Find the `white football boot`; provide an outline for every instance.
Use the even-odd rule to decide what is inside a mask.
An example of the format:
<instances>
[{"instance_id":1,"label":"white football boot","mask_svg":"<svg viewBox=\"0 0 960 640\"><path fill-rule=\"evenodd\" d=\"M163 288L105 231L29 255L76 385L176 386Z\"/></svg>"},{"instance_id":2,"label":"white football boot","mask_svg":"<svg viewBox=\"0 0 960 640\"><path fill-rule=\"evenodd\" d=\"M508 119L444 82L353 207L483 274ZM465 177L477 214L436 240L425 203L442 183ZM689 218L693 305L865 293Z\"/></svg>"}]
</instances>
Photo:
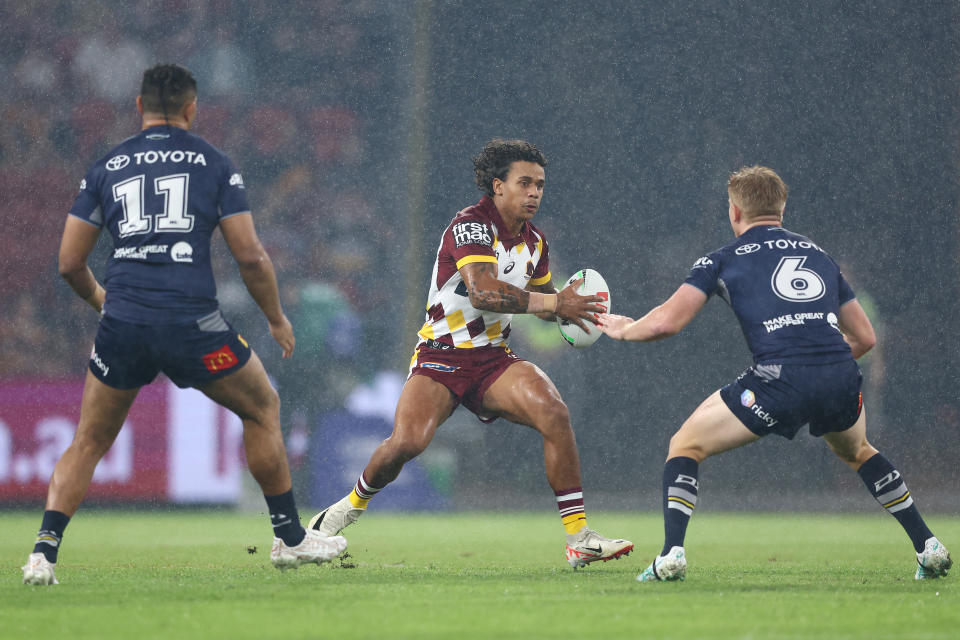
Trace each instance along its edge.
<instances>
[{"instance_id":1,"label":"white football boot","mask_svg":"<svg viewBox=\"0 0 960 640\"><path fill-rule=\"evenodd\" d=\"M27 564L22 567L23 575L23 584L34 585L54 585L59 584L54 572L55 564L48 561L43 553L37 552L31 554L28 558Z\"/></svg>"},{"instance_id":2,"label":"white football boot","mask_svg":"<svg viewBox=\"0 0 960 640\"><path fill-rule=\"evenodd\" d=\"M585 566L590 563L599 560L606 561L627 555L633 550L634 546L632 542L622 539L609 539L585 527L575 534L567 534L566 557L569 564L575 569Z\"/></svg>"},{"instance_id":3,"label":"white football boot","mask_svg":"<svg viewBox=\"0 0 960 640\"><path fill-rule=\"evenodd\" d=\"M307 528L305 538L297 545L292 547L285 544L281 538L274 538L270 556L271 561L275 567L281 570L295 569L302 564L327 562L337 557L347 549L347 540L341 536L329 537Z\"/></svg>"},{"instance_id":4,"label":"white football boot","mask_svg":"<svg viewBox=\"0 0 960 640\"><path fill-rule=\"evenodd\" d=\"M917 554L918 567L915 576L915 580L932 579L946 576L948 571L952 566L952 560L948 551L936 537L932 537L926 540L924 550Z\"/></svg>"},{"instance_id":5,"label":"white football boot","mask_svg":"<svg viewBox=\"0 0 960 640\"><path fill-rule=\"evenodd\" d=\"M353 507L348 495L317 514L309 521L308 529L314 530L328 536L335 536L348 526L356 521L366 509Z\"/></svg>"},{"instance_id":6,"label":"white football boot","mask_svg":"<svg viewBox=\"0 0 960 640\"><path fill-rule=\"evenodd\" d=\"M637 576L636 580L642 582L665 581L685 581L686 565L685 551L683 547L673 546L665 556L657 556L653 562L643 571Z\"/></svg>"}]
</instances>

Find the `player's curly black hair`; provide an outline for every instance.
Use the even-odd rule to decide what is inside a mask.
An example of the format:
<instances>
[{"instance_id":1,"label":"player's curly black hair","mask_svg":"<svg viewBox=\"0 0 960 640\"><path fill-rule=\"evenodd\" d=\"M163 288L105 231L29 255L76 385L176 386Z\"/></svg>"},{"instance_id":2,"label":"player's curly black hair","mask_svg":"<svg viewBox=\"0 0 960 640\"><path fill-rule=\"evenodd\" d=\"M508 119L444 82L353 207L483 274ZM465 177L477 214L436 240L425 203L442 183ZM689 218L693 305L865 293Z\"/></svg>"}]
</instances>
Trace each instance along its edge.
<instances>
[{"instance_id":1,"label":"player's curly black hair","mask_svg":"<svg viewBox=\"0 0 960 640\"><path fill-rule=\"evenodd\" d=\"M480 153L473 158L475 173L475 181L479 189L491 197L494 195L492 184L494 178L504 180L512 163L516 161L523 161L536 163L543 167L547 166L547 160L543 153L535 146L523 140L509 140L497 138L488 142Z\"/></svg>"},{"instance_id":2,"label":"player's curly black hair","mask_svg":"<svg viewBox=\"0 0 960 640\"><path fill-rule=\"evenodd\" d=\"M178 114L182 111L183 107L194 99L197 93L197 83L191 72L184 67L176 64L158 64L144 71L140 93L144 110L151 113Z\"/></svg>"}]
</instances>

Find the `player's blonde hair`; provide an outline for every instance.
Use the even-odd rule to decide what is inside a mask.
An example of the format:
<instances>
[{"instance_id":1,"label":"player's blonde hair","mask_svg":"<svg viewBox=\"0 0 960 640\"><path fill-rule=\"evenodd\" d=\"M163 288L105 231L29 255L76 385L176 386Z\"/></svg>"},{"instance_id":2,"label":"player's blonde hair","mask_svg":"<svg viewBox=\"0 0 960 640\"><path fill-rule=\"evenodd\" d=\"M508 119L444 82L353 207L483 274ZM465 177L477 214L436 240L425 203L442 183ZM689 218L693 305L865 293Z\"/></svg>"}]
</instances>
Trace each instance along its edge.
<instances>
[{"instance_id":1,"label":"player's blonde hair","mask_svg":"<svg viewBox=\"0 0 960 640\"><path fill-rule=\"evenodd\" d=\"M733 173L728 180L728 192L735 205L741 210L747 219L751 219L772 217L781 218L787 197L788 190L786 185L779 175L771 169L763 166L744 167Z\"/></svg>"}]
</instances>

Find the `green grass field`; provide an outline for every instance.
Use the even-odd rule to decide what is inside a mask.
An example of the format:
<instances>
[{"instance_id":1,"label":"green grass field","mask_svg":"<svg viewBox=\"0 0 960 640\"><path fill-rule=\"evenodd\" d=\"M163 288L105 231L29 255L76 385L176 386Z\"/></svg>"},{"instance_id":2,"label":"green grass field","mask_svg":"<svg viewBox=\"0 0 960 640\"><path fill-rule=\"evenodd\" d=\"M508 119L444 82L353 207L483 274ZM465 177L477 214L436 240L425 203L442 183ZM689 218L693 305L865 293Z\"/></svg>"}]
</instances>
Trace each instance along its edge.
<instances>
[{"instance_id":1,"label":"green grass field","mask_svg":"<svg viewBox=\"0 0 960 640\"><path fill-rule=\"evenodd\" d=\"M351 543L348 560L281 573L269 566L270 529L265 516L215 512L133 513L82 511L69 527L57 572L61 584L53 588L20 585L20 572L39 522L39 513L5 513L0 519L0 560L5 578L0 583L0 638L357 638L555 638L755 638L802 638L927 639L960 637L960 574L927 583L913 581L912 549L896 522L888 516L754 515L697 513L686 542L690 566L686 582L641 584L633 579L658 550L662 534L660 514L592 513L589 524L607 535L632 538L638 550L627 558L573 571L564 562L562 530L555 513L408 515L373 512L346 532ZM946 545L960 550L960 518L933 517L929 522ZM257 545L257 554L248 554L247 545Z\"/></svg>"}]
</instances>

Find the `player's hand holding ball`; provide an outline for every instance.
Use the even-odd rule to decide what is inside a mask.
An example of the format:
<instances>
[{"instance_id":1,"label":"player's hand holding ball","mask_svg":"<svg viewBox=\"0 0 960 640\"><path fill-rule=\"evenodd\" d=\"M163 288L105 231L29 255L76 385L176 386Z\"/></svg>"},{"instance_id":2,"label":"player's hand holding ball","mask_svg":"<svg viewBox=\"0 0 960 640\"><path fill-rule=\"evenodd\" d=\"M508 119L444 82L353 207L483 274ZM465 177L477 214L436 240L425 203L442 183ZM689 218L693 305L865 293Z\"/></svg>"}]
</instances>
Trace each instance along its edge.
<instances>
[{"instance_id":1,"label":"player's hand holding ball","mask_svg":"<svg viewBox=\"0 0 960 640\"><path fill-rule=\"evenodd\" d=\"M573 274L559 293L556 314L560 333L567 342L578 349L592 345L599 337L601 333L595 329L591 330L586 321L596 325L599 314L610 311L610 301L609 290L605 281L599 273L592 269L582 269Z\"/></svg>"}]
</instances>

